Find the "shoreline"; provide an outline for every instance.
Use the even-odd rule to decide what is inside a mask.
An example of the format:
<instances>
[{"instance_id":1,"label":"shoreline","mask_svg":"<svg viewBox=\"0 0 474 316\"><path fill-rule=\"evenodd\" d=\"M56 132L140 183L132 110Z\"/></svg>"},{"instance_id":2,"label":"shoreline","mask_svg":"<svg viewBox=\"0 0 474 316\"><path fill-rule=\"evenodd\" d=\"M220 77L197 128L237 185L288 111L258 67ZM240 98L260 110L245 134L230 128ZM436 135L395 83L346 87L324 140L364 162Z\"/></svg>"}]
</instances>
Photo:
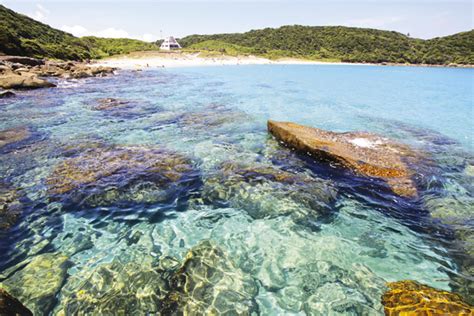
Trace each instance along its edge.
<instances>
[{"instance_id":1,"label":"shoreline","mask_svg":"<svg viewBox=\"0 0 474 316\"><path fill-rule=\"evenodd\" d=\"M98 66L114 67L129 70L138 70L154 68L169 68L215 66L261 65L344 65L367 66L392 66L415 67L444 68L474 68L474 65L442 65L420 64L377 63L361 63L337 62L317 61L293 58L285 58L274 60L256 56L234 56L222 55L211 57L201 57L199 53L169 52L154 52L135 52L124 55L114 56L98 60L91 61L92 66Z\"/></svg>"}]
</instances>

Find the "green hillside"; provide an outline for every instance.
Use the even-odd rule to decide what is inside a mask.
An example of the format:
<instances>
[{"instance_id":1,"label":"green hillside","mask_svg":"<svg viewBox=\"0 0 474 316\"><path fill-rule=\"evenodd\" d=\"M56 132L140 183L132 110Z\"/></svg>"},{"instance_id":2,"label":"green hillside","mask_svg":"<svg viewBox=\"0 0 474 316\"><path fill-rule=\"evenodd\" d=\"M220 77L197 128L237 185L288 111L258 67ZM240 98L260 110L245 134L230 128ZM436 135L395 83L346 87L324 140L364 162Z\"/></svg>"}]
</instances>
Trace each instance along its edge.
<instances>
[{"instance_id":1,"label":"green hillside","mask_svg":"<svg viewBox=\"0 0 474 316\"><path fill-rule=\"evenodd\" d=\"M68 60L81 60L91 58L100 58L116 54L127 53L131 51L158 49L154 44L132 39L110 39L90 37L78 38L68 33L52 28L45 24L41 23L21 14L15 12L0 5L0 53L12 55L20 55L36 57L45 57Z\"/></svg>"},{"instance_id":2,"label":"green hillside","mask_svg":"<svg viewBox=\"0 0 474 316\"><path fill-rule=\"evenodd\" d=\"M358 62L383 62L423 64L474 64L474 30L429 40L414 39L398 32L339 26L303 26L296 25L277 28L269 28L241 33L206 35L192 35L180 39L180 44L187 50L204 52L208 55L222 54L233 55L256 55L274 59L286 57L333 61ZM20 55L36 57L45 57L69 60L79 60L104 57L138 51L159 49L157 44L131 39L115 39L91 37L78 38L8 9L0 4L0 54Z\"/></svg>"},{"instance_id":3,"label":"green hillside","mask_svg":"<svg viewBox=\"0 0 474 316\"><path fill-rule=\"evenodd\" d=\"M351 62L385 62L408 63L447 64L453 63L464 64L474 64L474 31L465 32L446 37L429 40L414 39L397 32L339 26L317 27L293 25L276 28L269 28L241 33L206 35L192 35L180 39L180 44L184 47L190 49L198 49L201 43L212 43L217 50L226 51L225 44L231 44L242 48L242 54L249 53L271 57L296 57L314 59L327 59ZM222 47L216 47L219 42ZM206 47L208 51L212 49Z\"/></svg>"}]
</instances>

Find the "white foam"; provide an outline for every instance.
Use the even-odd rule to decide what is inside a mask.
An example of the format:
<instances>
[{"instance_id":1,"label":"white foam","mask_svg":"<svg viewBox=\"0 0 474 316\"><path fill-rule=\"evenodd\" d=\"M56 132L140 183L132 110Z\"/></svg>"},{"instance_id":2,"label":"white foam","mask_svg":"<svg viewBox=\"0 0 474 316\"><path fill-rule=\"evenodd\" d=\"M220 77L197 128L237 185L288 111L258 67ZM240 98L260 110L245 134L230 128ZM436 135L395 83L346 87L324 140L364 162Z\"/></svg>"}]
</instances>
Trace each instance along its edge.
<instances>
[{"instance_id":1,"label":"white foam","mask_svg":"<svg viewBox=\"0 0 474 316\"><path fill-rule=\"evenodd\" d=\"M355 138L349 141L355 146L367 148L372 148L381 143L378 141L374 142L368 139L364 138Z\"/></svg>"}]
</instances>

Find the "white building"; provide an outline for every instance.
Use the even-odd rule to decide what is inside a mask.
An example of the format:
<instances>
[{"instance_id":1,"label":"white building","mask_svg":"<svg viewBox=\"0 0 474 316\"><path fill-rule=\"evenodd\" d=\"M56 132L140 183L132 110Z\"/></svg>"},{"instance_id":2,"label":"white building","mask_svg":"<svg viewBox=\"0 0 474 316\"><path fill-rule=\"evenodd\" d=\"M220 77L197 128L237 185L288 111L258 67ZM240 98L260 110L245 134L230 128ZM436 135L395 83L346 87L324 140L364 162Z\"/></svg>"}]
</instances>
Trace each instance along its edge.
<instances>
[{"instance_id":1,"label":"white building","mask_svg":"<svg viewBox=\"0 0 474 316\"><path fill-rule=\"evenodd\" d=\"M166 38L165 39L161 45L160 48L161 50L165 50L180 49L181 47L174 37L171 36Z\"/></svg>"}]
</instances>

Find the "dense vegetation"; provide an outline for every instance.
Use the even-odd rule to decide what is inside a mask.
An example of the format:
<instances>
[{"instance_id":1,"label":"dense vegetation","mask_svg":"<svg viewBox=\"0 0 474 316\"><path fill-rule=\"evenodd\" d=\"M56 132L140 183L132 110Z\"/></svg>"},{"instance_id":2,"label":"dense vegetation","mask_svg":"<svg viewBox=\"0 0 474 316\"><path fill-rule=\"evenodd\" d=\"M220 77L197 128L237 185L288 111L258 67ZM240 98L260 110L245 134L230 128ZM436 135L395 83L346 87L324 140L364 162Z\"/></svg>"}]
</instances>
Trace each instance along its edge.
<instances>
[{"instance_id":1,"label":"dense vegetation","mask_svg":"<svg viewBox=\"0 0 474 316\"><path fill-rule=\"evenodd\" d=\"M180 39L180 44L187 49L194 50L201 50L235 54L249 54L262 55L269 58L296 57L312 59L331 60L351 62L378 62L444 64L456 63L461 64L474 64L474 31L465 32L446 37L429 40L414 39L397 32L339 26L315 27L294 25L296 26L285 26L275 29L269 28L241 33L206 35L193 35Z\"/></svg>"},{"instance_id":2,"label":"dense vegetation","mask_svg":"<svg viewBox=\"0 0 474 316\"><path fill-rule=\"evenodd\" d=\"M15 55L21 55L37 57L45 57L69 60L80 60L92 58L100 58L116 54L127 53L133 51L158 49L154 44L132 39L111 39L91 37L77 38L70 34L53 28L45 24L36 21L26 16L19 14L0 5L0 53Z\"/></svg>"}]
</instances>

